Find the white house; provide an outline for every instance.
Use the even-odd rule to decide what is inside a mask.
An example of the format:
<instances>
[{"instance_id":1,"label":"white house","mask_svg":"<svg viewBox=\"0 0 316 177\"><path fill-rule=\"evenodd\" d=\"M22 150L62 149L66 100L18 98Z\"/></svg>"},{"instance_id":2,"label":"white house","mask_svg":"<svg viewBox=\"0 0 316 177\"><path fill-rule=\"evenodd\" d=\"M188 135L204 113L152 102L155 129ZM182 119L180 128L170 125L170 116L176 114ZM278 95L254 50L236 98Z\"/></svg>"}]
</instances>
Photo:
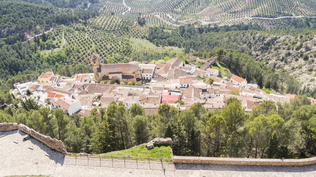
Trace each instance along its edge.
<instances>
[{"instance_id":1,"label":"white house","mask_svg":"<svg viewBox=\"0 0 316 177\"><path fill-rule=\"evenodd\" d=\"M17 90L19 94L23 96L24 95L25 95L27 90L31 88L29 87L31 87L35 84L32 82L28 82L26 83L21 84L19 83L15 83L14 86L16 90Z\"/></svg>"},{"instance_id":2,"label":"white house","mask_svg":"<svg viewBox=\"0 0 316 177\"><path fill-rule=\"evenodd\" d=\"M230 80L230 82L234 84L235 85L237 85L241 88L245 88L247 85L247 80L240 77L236 75L233 75Z\"/></svg>"},{"instance_id":3,"label":"white house","mask_svg":"<svg viewBox=\"0 0 316 177\"><path fill-rule=\"evenodd\" d=\"M191 65L187 64L183 67L178 68L184 71L188 73L187 74L193 75L196 69L196 66L195 65Z\"/></svg>"},{"instance_id":4,"label":"white house","mask_svg":"<svg viewBox=\"0 0 316 177\"><path fill-rule=\"evenodd\" d=\"M139 68L140 67L142 72L142 76L143 80L148 80L149 82L152 78L156 70L156 65L154 64L139 64Z\"/></svg>"},{"instance_id":5,"label":"white house","mask_svg":"<svg viewBox=\"0 0 316 177\"><path fill-rule=\"evenodd\" d=\"M81 107L81 104L79 100L70 99L62 98L58 98L60 99L55 100L57 99L52 100L52 105L54 109L58 108L63 110L64 114L65 114L70 116L79 111L80 111Z\"/></svg>"},{"instance_id":6,"label":"white house","mask_svg":"<svg viewBox=\"0 0 316 177\"><path fill-rule=\"evenodd\" d=\"M219 73L219 70L215 69L208 68L206 71L207 71L208 77L213 76L218 77Z\"/></svg>"}]
</instances>

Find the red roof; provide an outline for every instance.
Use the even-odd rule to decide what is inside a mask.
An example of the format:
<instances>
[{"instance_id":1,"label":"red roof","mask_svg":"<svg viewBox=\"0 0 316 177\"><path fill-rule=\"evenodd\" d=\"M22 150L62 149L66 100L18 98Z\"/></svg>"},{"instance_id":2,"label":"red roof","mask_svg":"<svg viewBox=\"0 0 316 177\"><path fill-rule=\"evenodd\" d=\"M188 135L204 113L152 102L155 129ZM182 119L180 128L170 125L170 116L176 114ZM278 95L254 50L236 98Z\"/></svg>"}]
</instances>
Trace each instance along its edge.
<instances>
[{"instance_id":1,"label":"red roof","mask_svg":"<svg viewBox=\"0 0 316 177\"><path fill-rule=\"evenodd\" d=\"M295 94L286 94L286 97L288 97L292 99L296 98L297 97L299 96Z\"/></svg>"},{"instance_id":2,"label":"red roof","mask_svg":"<svg viewBox=\"0 0 316 177\"><path fill-rule=\"evenodd\" d=\"M48 78L53 74L45 74L47 73L43 74L39 77L42 78Z\"/></svg>"},{"instance_id":3,"label":"red roof","mask_svg":"<svg viewBox=\"0 0 316 177\"><path fill-rule=\"evenodd\" d=\"M81 77L81 75L77 75L76 77L76 81L80 81Z\"/></svg>"},{"instance_id":4,"label":"red roof","mask_svg":"<svg viewBox=\"0 0 316 177\"><path fill-rule=\"evenodd\" d=\"M47 92L48 96L48 97L53 98L55 97L56 93L52 92Z\"/></svg>"},{"instance_id":5,"label":"red roof","mask_svg":"<svg viewBox=\"0 0 316 177\"><path fill-rule=\"evenodd\" d=\"M83 80L89 75L86 74L84 75L82 75L81 82L85 81Z\"/></svg>"},{"instance_id":6,"label":"red roof","mask_svg":"<svg viewBox=\"0 0 316 177\"><path fill-rule=\"evenodd\" d=\"M162 98L162 103L165 103L172 104L179 100L179 96L165 95L163 93Z\"/></svg>"},{"instance_id":7,"label":"red roof","mask_svg":"<svg viewBox=\"0 0 316 177\"><path fill-rule=\"evenodd\" d=\"M221 82L223 80L217 77L213 79L215 80L213 81L217 82Z\"/></svg>"},{"instance_id":8,"label":"red roof","mask_svg":"<svg viewBox=\"0 0 316 177\"><path fill-rule=\"evenodd\" d=\"M57 93L55 97L57 98L61 98L65 96L64 95L58 94Z\"/></svg>"},{"instance_id":9,"label":"red roof","mask_svg":"<svg viewBox=\"0 0 316 177\"><path fill-rule=\"evenodd\" d=\"M246 80L236 75L234 75L230 78L233 80L237 82L241 83Z\"/></svg>"}]
</instances>

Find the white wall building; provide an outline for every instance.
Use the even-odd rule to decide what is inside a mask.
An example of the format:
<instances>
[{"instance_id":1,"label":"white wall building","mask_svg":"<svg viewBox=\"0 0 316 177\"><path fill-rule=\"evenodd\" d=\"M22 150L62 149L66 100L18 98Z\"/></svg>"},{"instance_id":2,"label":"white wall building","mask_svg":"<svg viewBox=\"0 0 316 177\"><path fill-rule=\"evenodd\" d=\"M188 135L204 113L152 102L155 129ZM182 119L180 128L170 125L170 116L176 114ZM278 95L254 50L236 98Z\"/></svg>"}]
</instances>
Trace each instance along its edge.
<instances>
[{"instance_id":1,"label":"white wall building","mask_svg":"<svg viewBox=\"0 0 316 177\"><path fill-rule=\"evenodd\" d=\"M237 85L241 88L245 88L247 85L247 80L240 77L236 75L233 75L230 80L230 82L234 84L235 85Z\"/></svg>"}]
</instances>

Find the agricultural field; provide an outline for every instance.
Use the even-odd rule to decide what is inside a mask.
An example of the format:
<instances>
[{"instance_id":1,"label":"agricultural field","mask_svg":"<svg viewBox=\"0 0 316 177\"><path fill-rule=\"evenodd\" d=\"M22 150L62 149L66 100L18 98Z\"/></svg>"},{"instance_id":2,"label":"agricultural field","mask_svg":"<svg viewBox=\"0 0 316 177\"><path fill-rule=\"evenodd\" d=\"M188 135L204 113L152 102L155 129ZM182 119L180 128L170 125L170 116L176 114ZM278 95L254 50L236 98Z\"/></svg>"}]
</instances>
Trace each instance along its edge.
<instances>
[{"instance_id":1,"label":"agricultural field","mask_svg":"<svg viewBox=\"0 0 316 177\"><path fill-rule=\"evenodd\" d=\"M112 14L125 16L126 18L135 19L140 15L145 18L149 25L153 26L164 25L169 26L182 25L188 23L200 24L204 25L208 24L229 25L234 24L234 21L242 22L253 21L263 18L290 17L305 16L314 16L316 12L316 2L312 0L238 0L234 1L230 0L123 0L111 0L100 0L99 3L91 5L90 9L107 15ZM265 21L269 21L269 19L262 19Z\"/></svg>"},{"instance_id":2,"label":"agricultural field","mask_svg":"<svg viewBox=\"0 0 316 177\"><path fill-rule=\"evenodd\" d=\"M183 53L183 49L181 49L177 47L158 47L147 40L145 39L133 38L131 40L130 39L133 50L132 55L134 59L141 58L145 58L157 60L162 59L166 56L173 57L175 57Z\"/></svg>"},{"instance_id":3,"label":"agricultural field","mask_svg":"<svg viewBox=\"0 0 316 177\"><path fill-rule=\"evenodd\" d=\"M94 53L98 54L103 63L107 63L107 59L109 55L114 59L114 62L145 61L157 60L162 59L166 56L175 57L183 53L183 50L177 47L157 46L151 43L147 40L149 31L147 26L141 26L137 23L133 21L123 19L117 16L109 15L102 15L98 17L87 20L88 26L81 23L76 23L70 26L61 26L49 32L42 37L42 39L34 39L39 44L40 48L45 55L48 55L54 52L64 49L69 52L68 62L73 64L84 63L89 64L89 59L92 55Z\"/></svg>"}]
</instances>

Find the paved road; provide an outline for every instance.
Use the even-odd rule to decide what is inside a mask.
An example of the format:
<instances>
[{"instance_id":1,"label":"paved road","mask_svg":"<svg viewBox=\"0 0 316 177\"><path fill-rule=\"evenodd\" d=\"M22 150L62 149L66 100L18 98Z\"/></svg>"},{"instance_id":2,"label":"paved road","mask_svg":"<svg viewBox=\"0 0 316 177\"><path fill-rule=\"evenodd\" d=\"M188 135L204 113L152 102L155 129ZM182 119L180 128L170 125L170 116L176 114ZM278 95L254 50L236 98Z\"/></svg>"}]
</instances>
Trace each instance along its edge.
<instances>
[{"instance_id":1,"label":"paved road","mask_svg":"<svg viewBox=\"0 0 316 177\"><path fill-rule=\"evenodd\" d=\"M279 176L286 177L307 177L316 176L316 165L301 167L265 167L243 166L229 166L181 164L174 165L170 163L147 162L124 161L122 160L105 160L93 159L68 157L64 158L62 154L52 150L43 144L34 139L31 139L23 142L23 137L25 133L17 131L5 132L0 132L0 172L0 176L21 175L45 175L57 177L99 176L116 177L120 176L125 177L197 177L269 177ZM33 150L29 149L31 146ZM1 137L3 135L7 136Z\"/></svg>"}]
</instances>

